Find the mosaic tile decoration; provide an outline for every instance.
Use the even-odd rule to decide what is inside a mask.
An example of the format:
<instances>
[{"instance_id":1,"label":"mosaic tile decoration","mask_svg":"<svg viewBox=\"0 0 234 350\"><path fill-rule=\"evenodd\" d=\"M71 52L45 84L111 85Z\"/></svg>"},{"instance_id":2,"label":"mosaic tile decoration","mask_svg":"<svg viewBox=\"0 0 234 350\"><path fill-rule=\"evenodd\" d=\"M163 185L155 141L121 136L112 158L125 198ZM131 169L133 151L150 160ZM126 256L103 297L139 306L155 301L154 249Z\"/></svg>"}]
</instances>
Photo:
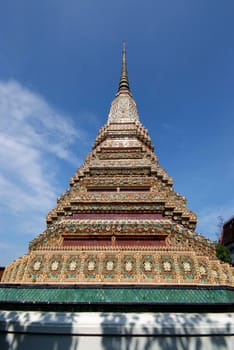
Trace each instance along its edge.
<instances>
[{"instance_id":1,"label":"mosaic tile decoration","mask_svg":"<svg viewBox=\"0 0 234 350\"><path fill-rule=\"evenodd\" d=\"M162 292L158 289L122 289L103 290L101 286L119 285L146 286L152 285L157 286L173 285L184 286L183 300L189 300L193 294L204 302L208 292L189 291L186 286L234 286L234 269L230 265L221 263L215 256L215 245L208 239L195 231L198 216L187 207L186 198L174 190L172 179L160 165L147 129L141 124L136 105L125 79L124 83L120 81L119 89L111 105L106 124L99 131L91 151L86 157L83 163L71 178L68 189L58 197L56 205L46 216L46 230L30 242L28 253L7 266L2 277L2 283L13 284L54 285L98 285L96 297L93 289L81 289L67 292L68 300L76 299L78 294L81 301L92 300L141 300L176 301L176 294L180 299L181 292L172 291ZM41 297L65 299L66 292L45 289ZM221 296L228 299L227 293L212 291L212 300L220 300ZM27 293L32 293L32 299L35 292L33 287L31 291L27 288ZM17 288L16 295L26 292ZM9 295L14 292L9 288Z\"/></svg>"},{"instance_id":2,"label":"mosaic tile decoration","mask_svg":"<svg viewBox=\"0 0 234 350\"><path fill-rule=\"evenodd\" d=\"M223 288L216 289L182 288L176 288L172 286L169 288L135 288L131 287L103 288L73 287L69 288L63 287L64 288L58 287L54 288L30 286L24 287L22 286L17 288L12 288L8 287L4 288L0 287L0 302L4 303L8 302L39 303L73 303L82 304L86 303L90 304L94 303L113 304L117 303L154 304L194 304L233 304L234 298L234 290L222 289Z\"/></svg>"},{"instance_id":3,"label":"mosaic tile decoration","mask_svg":"<svg viewBox=\"0 0 234 350\"><path fill-rule=\"evenodd\" d=\"M168 252L168 247L151 250L147 247L122 247L124 248L109 247L92 247L88 250L81 246L80 251L65 249L61 251L50 250L32 251L29 256L25 255L25 264L22 257L21 265L17 261L9 266L4 276L4 283L11 283L14 275L14 283L61 283L61 281L68 283L90 284L129 284L146 285L152 283L156 285L170 283L206 285L233 285L234 278L232 269L229 264L222 264L217 260L210 260L206 257L197 256L195 252L175 249ZM22 273L21 266L25 267L24 273Z\"/></svg>"}]
</instances>

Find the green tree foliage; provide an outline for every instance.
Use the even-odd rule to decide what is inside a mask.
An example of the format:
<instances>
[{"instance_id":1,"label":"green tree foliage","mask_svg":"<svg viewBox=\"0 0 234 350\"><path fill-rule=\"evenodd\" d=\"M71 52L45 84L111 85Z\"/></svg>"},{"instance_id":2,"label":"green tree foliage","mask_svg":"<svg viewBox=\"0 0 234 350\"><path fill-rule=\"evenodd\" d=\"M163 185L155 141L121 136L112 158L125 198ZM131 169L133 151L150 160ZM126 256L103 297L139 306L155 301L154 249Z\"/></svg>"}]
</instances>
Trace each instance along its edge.
<instances>
[{"instance_id":1,"label":"green tree foliage","mask_svg":"<svg viewBox=\"0 0 234 350\"><path fill-rule=\"evenodd\" d=\"M222 245L217 243L215 247L216 247L216 254L217 258L224 262L229 263L231 263L231 257L230 252L227 247L226 247Z\"/></svg>"}]
</instances>

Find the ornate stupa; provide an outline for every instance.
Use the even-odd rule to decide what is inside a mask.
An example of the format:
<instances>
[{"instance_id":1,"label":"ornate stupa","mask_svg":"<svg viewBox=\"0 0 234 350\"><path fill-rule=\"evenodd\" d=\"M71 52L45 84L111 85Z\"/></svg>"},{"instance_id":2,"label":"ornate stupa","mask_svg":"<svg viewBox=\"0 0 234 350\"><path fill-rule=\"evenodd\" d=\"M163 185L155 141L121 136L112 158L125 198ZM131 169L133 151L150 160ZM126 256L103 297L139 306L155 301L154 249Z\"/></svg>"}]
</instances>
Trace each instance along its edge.
<instances>
[{"instance_id":1,"label":"ornate stupa","mask_svg":"<svg viewBox=\"0 0 234 350\"><path fill-rule=\"evenodd\" d=\"M216 258L214 244L203 236L195 232L197 216L187 208L185 197L174 191L172 179L159 164L147 129L141 124L136 105L130 90L126 64L126 51L124 43L122 57L122 67L118 91L111 105L106 124L100 129L91 152L70 180L70 188L58 199L56 208L52 209L47 216L47 229L30 243L29 252L6 267L2 280L5 288L0 297L6 300L18 300L16 296L20 291L28 301L37 301L108 302L185 302L201 303L233 301L233 268L229 265L221 262ZM34 291L40 287L40 294ZM12 287L18 285L17 291Z\"/></svg>"}]
</instances>

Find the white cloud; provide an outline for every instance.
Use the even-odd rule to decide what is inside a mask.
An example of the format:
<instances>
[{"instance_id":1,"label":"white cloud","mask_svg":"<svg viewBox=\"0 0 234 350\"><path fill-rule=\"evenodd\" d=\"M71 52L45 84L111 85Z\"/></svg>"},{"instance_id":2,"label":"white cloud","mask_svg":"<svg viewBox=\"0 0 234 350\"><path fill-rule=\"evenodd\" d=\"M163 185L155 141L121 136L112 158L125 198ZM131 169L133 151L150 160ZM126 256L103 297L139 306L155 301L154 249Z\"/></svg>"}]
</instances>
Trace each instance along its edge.
<instances>
[{"instance_id":1,"label":"white cloud","mask_svg":"<svg viewBox=\"0 0 234 350\"><path fill-rule=\"evenodd\" d=\"M7 137L13 138L15 142L16 142L22 146L27 146L53 153L60 158L70 161L72 158L67 146L75 140L76 138L81 136L81 133L73 127L70 118L57 112L56 110L49 106L47 102L40 96L25 88L15 81L9 81L7 82L0 82L0 115L1 117L0 132Z\"/></svg>"},{"instance_id":2,"label":"white cloud","mask_svg":"<svg viewBox=\"0 0 234 350\"><path fill-rule=\"evenodd\" d=\"M41 214L50 209L55 205L56 193L53 170L51 163L58 159L68 162L77 166L79 162L78 158L71 150L73 144L83 137L80 130L75 129L70 118L57 111L46 102L44 98L24 87L19 83L13 80L5 82L0 80L0 207L5 209L7 207L12 213L23 214L28 213L24 220L30 220L31 216L35 221L35 215L39 218ZM26 226L30 227L29 222Z\"/></svg>"}]
</instances>

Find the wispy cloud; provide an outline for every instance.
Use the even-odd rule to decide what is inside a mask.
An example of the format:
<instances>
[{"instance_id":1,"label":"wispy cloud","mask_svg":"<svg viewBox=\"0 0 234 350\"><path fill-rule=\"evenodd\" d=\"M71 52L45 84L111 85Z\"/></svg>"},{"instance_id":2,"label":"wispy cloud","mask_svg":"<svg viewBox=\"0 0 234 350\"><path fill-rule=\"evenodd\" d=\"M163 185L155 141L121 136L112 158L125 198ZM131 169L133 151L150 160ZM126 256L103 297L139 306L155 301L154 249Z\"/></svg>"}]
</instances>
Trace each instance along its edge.
<instances>
[{"instance_id":1,"label":"wispy cloud","mask_svg":"<svg viewBox=\"0 0 234 350\"><path fill-rule=\"evenodd\" d=\"M11 212L22 216L26 214L25 221L30 221L30 218L35 221L35 217L40 217L40 215L54 206L56 197L56 187L54 184L54 173L52 169L52 164L56 162L56 159L78 165L79 161L77 157L72 151L73 144L78 142L83 136L82 131L74 127L71 118L59 112L54 108L48 104L44 98L26 88L14 80L8 81L0 81L0 195L0 207L5 211L7 207ZM30 229L33 226L28 222L26 226Z\"/></svg>"},{"instance_id":2,"label":"wispy cloud","mask_svg":"<svg viewBox=\"0 0 234 350\"><path fill-rule=\"evenodd\" d=\"M210 207L211 208L205 208L198 212L198 224L197 231L201 232L203 234L213 240L217 240L218 239L221 232L220 233L219 221L221 218L224 222L226 221L232 217L234 212L234 201L229 201L226 205Z\"/></svg>"}]
</instances>

